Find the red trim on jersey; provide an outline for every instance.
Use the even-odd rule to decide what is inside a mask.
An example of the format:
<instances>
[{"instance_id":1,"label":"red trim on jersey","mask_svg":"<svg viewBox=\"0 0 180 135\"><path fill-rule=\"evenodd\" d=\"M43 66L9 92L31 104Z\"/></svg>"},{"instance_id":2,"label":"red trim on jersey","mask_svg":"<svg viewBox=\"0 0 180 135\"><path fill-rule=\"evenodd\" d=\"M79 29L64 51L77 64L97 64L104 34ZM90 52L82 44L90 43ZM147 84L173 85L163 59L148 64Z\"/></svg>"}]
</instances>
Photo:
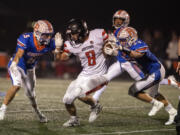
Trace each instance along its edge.
<instances>
[{"instance_id":1,"label":"red trim on jersey","mask_svg":"<svg viewBox=\"0 0 180 135\"><path fill-rule=\"evenodd\" d=\"M46 46L42 46L38 45L38 42L34 35L33 34L33 39L35 47L37 50L38 51L40 51L44 49L45 47Z\"/></svg>"},{"instance_id":2,"label":"red trim on jersey","mask_svg":"<svg viewBox=\"0 0 180 135\"><path fill-rule=\"evenodd\" d=\"M91 93L96 91L102 88L103 86L109 84L107 83L108 82L104 83L89 91L84 94L88 95L91 94Z\"/></svg>"},{"instance_id":3,"label":"red trim on jersey","mask_svg":"<svg viewBox=\"0 0 180 135\"><path fill-rule=\"evenodd\" d=\"M104 42L107 38L108 40L108 35L104 38L103 37Z\"/></svg>"},{"instance_id":4,"label":"red trim on jersey","mask_svg":"<svg viewBox=\"0 0 180 135\"><path fill-rule=\"evenodd\" d=\"M66 49L64 49L63 52L70 53L70 51Z\"/></svg>"},{"instance_id":5,"label":"red trim on jersey","mask_svg":"<svg viewBox=\"0 0 180 135\"><path fill-rule=\"evenodd\" d=\"M145 48L136 49L136 51L140 51L147 50L149 48L147 47L143 47Z\"/></svg>"},{"instance_id":6,"label":"red trim on jersey","mask_svg":"<svg viewBox=\"0 0 180 135\"><path fill-rule=\"evenodd\" d=\"M102 33L102 35L103 37L106 33L105 29Z\"/></svg>"},{"instance_id":7,"label":"red trim on jersey","mask_svg":"<svg viewBox=\"0 0 180 135\"><path fill-rule=\"evenodd\" d=\"M65 45L64 43L64 47L67 47L66 43Z\"/></svg>"},{"instance_id":8,"label":"red trim on jersey","mask_svg":"<svg viewBox=\"0 0 180 135\"><path fill-rule=\"evenodd\" d=\"M102 32L103 40L105 41L108 37L108 35L105 30Z\"/></svg>"},{"instance_id":9,"label":"red trim on jersey","mask_svg":"<svg viewBox=\"0 0 180 135\"><path fill-rule=\"evenodd\" d=\"M21 46L22 47L26 46L22 43L23 42L18 41L17 40L17 44Z\"/></svg>"}]
</instances>

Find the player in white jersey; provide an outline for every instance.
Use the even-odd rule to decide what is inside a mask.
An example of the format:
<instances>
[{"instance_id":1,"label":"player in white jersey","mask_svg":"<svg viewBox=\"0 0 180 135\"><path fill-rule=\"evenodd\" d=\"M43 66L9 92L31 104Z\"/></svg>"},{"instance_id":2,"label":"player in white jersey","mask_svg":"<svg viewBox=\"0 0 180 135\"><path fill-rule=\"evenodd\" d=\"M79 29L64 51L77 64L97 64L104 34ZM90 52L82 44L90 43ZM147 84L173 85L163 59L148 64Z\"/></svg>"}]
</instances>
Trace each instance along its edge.
<instances>
[{"instance_id":1,"label":"player in white jersey","mask_svg":"<svg viewBox=\"0 0 180 135\"><path fill-rule=\"evenodd\" d=\"M103 86L89 91L86 91L81 88L81 84L85 84L87 80L96 75L102 75L106 73L107 69L106 60L102 50L104 44L108 36L104 29L95 29L91 31L88 30L86 22L82 20L78 19L73 19L69 21L68 26L66 31L66 35L68 39L64 44L64 49L60 56L59 56L61 60L67 60L71 54L73 54L79 58L81 62L81 65L83 68L81 72L78 76L77 79L71 82L64 96L63 101L67 110L70 115L70 120L69 120L63 124L64 127L77 126L80 124L76 113L76 108L74 104L75 99L79 99L85 103L91 106L91 111L89 119L89 122L93 122L97 117L102 108L102 106L95 100L90 96L91 93L96 91L100 89L105 89L106 85Z\"/></svg>"},{"instance_id":2,"label":"player in white jersey","mask_svg":"<svg viewBox=\"0 0 180 135\"><path fill-rule=\"evenodd\" d=\"M158 82L158 81L154 82L150 84L151 81L153 81L158 78L157 75L161 76L161 78L159 77L159 82L160 82L160 78L162 80L165 74L165 71L162 65L156 63L158 63L159 62L155 56L148 53L144 53L144 51L148 48L146 44L144 42L140 42L140 40L137 40L137 33L133 28L129 27L126 27L121 30L119 29L118 28L116 33L119 32L117 35L117 39L120 41L128 42L127 44L131 47L137 47L137 57L133 58L135 60L140 64L141 61L141 65L142 69L147 75L157 68L157 70L162 69L155 74L156 76L153 75L151 79L148 78L143 75L143 78L136 81L137 82L141 82L140 85L135 88L134 85L129 89L129 94L134 96L143 101L149 102L153 104L153 106L151 110L148 115L150 116L154 116L163 106L165 106L165 110L169 113L169 119L165 124L165 125L169 125L173 123L174 122L174 118L177 113L176 109L172 106L168 100L158 91L159 85L154 85ZM113 76L112 72L118 72L118 70L116 70L109 68L108 73L99 77L91 78L90 82L88 82L81 88L88 90L88 89L92 89L100 84L102 84L106 82L109 82L113 78L117 76L118 75ZM130 48L126 48L122 51L118 51L118 47L115 42L114 44L111 44L105 45L105 53L109 55L117 56L118 61L122 64L123 63L123 59L130 60L131 57L125 53L123 52L131 52ZM137 89L141 88L139 87L148 89L151 85L155 86L151 87L150 93L149 95L145 93L141 91L135 92L136 94L132 94L131 91ZM153 59L151 61L144 58L143 56L143 59L140 59L139 55L143 55L146 54L149 58ZM120 42L121 44L119 44L119 48L122 46L122 42ZM130 44L134 43L133 44L133 45ZM158 67L155 66L159 65L158 66ZM139 93L139 92L141 92L143 93Z\"/></svg>"},{"instance_id":3,"label":"player in white jersey","mask_svg":"<svg viewBox=\"0 0 180 135\"><path fill-rule=\"evenodd\" d=\"M108 71L108 75L109 81L116 77L117 76L118 76L123 73L122 72L126 71L132 78L133 79L137 81L145 77L144 73L141 70L136 64L137 63L132 63L132 62L127 60L123 58L121 58L119 62L116 62L112 65L111 66ZM124 10L120 10L116 11L112 18L113 26L115 29L116 31L117 29L120 31L124 28L128 26L130 21L130 17L128 13ZM170 85L174 85L172 86L178 87L178 83L172 78L174 77L170 77L166 79L164 79L159 83L161 84ZM117 40L114 36L115 34L115 37L117 33L114 32L113 34L109 34L109 40L112 40L112 42L117 42ZM169 108L173 108L170 103L165 106L165 110L169 110ZM87 88L85 87L94 88L94 87L90 85L91 86L86 86L88 83L85 85L86 84L82 84L82 86L85 90ZM99 93L97 92L92 96L100 97L100 90ZM173 123L172 120L168 122L167 121L166 125L169 125ZM104 50L108 52L106 53L112 53L107 51L110 51L112 51L105 48L106 49ZM98 84L98 79L96 83L95 81L94 84L96 86L95 84ZM155 87L154 89L156 89ZM117 74L114 74L115 73ZM174 114L173 115L174 117Z\"/></svg>"},{"instance_id":4,"label":"player in white jersey","mask_svg":"<svg viewBox=\"0 0 180 135\"><path fill-rule=\"evenodd\" d=\"M62 41L57 38L62 36L58 33L56 35L56 39L58 40L54 40L52 37L54 31L52 25L49 21L45 20L39 20L34 24L34 28L33 32L26 33L21 35L20 36L17 41L17 45L15 54L14 55L9 62L8 67L8 71L10 75L12 82L12 87L8 90L6 95L5 96L3 103L0 109L0 120L4 119L8 104L12 101L15 95L21 87L24 87L26 96L28 97L35 112L39 118L41 123L42 122L47 122L47 118L42 113L39 109L37 105L36 99L35 88L36 83L35 66L38 61L39 57L49 52L54 52L55 48L61 46L62 42Z\"/></svg>"}]
</instances>

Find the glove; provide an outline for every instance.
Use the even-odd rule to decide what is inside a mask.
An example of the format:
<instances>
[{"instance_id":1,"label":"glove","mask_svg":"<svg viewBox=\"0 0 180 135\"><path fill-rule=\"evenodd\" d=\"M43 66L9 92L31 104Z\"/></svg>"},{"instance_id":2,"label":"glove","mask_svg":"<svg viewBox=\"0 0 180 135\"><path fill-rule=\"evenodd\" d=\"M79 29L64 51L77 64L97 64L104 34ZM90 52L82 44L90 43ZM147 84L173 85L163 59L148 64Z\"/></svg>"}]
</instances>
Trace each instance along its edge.
<instances>
[{"instance_id":1,"label":"glove","mask_svg":"<svg viewBox=\"0 0 180 135\"><path fill-rule=\"evenodd\" d=\"M115 56L119 55L118 54L118 48L116 44L116 43L109 41L105 43L104 48L104 53L108 55Z\"/></svg>"},{"instance_id":2,"label":"glove","mask_svg":"<svg viewBox=\"0 0 180 135\"><path fill-rule=\"evenodd\" d=\"M113 53L113 49L108 47L105 47L104 49L104 53L111 56Z\"/></svg>"},{"instance_id":3,"label":"glove","mask_svg":"<svg viewBox=\"0 0 180 135\"><path fill-rule=\"evenodd\" d=\"M18 69L17 65L15 61L13 61L10 66L10 71L12 71L12 72L16 77L18 74Z\"/></svg>"},{"instance_id":4,"label":"glove","mask_svg":"<svg viewBox=\"0 0 180 135\"><path fill-rule=\"evenodd\" d=\"M57 32L55 36L55 41L56 51L61 49L61 48L63 44L63 40L61 34L62 33Z\"/></svg>"}]
</instances>

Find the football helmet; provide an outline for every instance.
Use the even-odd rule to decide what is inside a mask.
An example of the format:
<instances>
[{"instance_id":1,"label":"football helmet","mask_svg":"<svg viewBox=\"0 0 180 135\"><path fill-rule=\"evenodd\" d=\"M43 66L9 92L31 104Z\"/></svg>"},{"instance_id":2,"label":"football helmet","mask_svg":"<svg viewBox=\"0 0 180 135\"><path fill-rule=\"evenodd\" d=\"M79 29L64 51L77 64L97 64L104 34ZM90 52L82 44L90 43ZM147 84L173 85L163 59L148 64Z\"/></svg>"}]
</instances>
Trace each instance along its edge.
<instances>
[{"instance_id":1,"label":"football helmet","mask_svg":"<svg viewBox=\"0 0 180 135\"><path fill-rule=\"evenodd\" d=\"M89 32L88 29L87 24L84 20L78 19L71 19L68 23L67 27L66 32L67 39L71 42L71 44L75 47L76 44L80 44L84 42L84 39L87 35L88 37Z\"/></svg>"},{"instance_id":2,"label":"football helmet","mask_svg":"<svg viewBox=\"0 0 180 135\"><path fill-rule=\"evenodd\" d=\"M34 34L36 38L40 44L41 45L48 45L50 41L50 39L51 39L54 32L52 24L48 21L46 20L39 20L36 22L35 23L33 27Z\"/></svg>"},{"instance_id":3,"label":"football helmet","mask_svg":"<svg viewBox=\"0 0 180 135\"><path fill-rule=\"evenodd\" d=\"M114 13L112 21L113 25L114 28L117 29L121 27L127 27L129 25L130 21L130 17L128 13L124 10L119 10ZM121 19L123 22L120 24L115 24L115 19Z\"/></svg>"},{"instance_id":4,"label":"football helmet","mask_svg":"<svg viewBox=\"0 0 180 135\"><path fill-rule=\"evenodd\" d=\"M117 38L121 45L128 47L132 46L132 44L134 44L138 38L137 32L134 28L130 27L126 27L119 31L118 35L117 33Z\"/></svg>"}]
</instances>

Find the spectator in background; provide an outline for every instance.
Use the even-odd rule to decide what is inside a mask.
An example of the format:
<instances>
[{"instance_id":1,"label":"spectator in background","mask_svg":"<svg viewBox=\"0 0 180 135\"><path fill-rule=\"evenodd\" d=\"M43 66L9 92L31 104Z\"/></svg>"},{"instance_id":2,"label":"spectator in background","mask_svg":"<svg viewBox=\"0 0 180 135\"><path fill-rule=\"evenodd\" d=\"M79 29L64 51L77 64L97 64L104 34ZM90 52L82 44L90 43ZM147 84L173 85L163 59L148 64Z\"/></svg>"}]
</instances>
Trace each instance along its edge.
<instances>
[{"instance_id":1,"label":"spectator in background","mask_svg":"<svg viewBox=\"0 0 180 135\"><path fill-rule=\"evenodd\" d=\"M174 74L175 69L174 66L175 68L177 64L178 52L178 37L175 31L172 31L171 34L171 39L168 44L166 51L168 57L166 61L166 65L168 70L169 70L169 74Z\"/></svg>"},{"instance_id":2,"label":"spectator in background","mask_svg":"<svg viewBox=\"0 0 180 135\"><path fill-rule=\"evenodd\" d=\"M161 62L162 62L163 58L164 60L166 56L166 54L164 53L166 49L166 47L163 35L161 31L157 29L155 31L154 29L153 35L152 46L152 50L151 51L158 57Z\"/></svg>"},{"instance_id":3,"label":"spectator in background","mask_svg":"<svg viewBox=\"0 0 180 135\"><path fill-rule=\"evenodd\" d=\"M149 45L150 45L150 49L152 46L152 36L150 30L147 28L143 30L142 35L143 36L141 36L143 41Z\"/></svg>"},{"instance_id":4,"label":"spectator in background","mask_svg":"<svg viewBox=\"0 0 180 135\"><path fill-rule=\"evenodd\" d=\"M179 102L178 107L177 111L178 109L177 116L175 117L176 127L177 135L180 135L180 100ZM178 63L176 71L180 76L180 37L179 35L178 44Z\"/></svg>"}]
</instances>

